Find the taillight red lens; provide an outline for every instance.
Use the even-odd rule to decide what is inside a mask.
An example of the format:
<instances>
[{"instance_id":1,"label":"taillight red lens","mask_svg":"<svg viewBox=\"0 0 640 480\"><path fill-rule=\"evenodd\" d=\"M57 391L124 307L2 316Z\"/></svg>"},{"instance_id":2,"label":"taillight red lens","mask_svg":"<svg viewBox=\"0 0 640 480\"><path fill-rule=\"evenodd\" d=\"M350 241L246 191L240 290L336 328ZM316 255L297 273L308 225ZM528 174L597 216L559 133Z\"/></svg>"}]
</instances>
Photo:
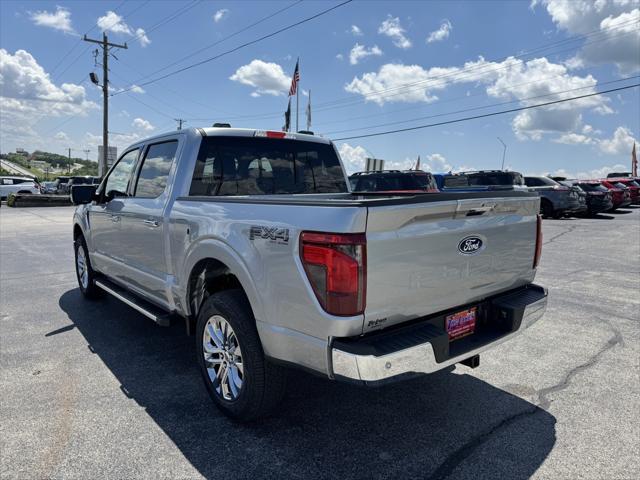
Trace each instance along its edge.
<instances>
[{"instance_id":1,"label":"taillight red lens","mask_svg":"<svg viewBox=\"0 0 640 480\"><path fill-rule=\"evenodd\" d=\"M339 316L349 316L364 313L366 298L366 234L345 234L302 232L300 239L300 255L307 276L317 298L324 310L331 314Z\"/></svg>"},{"instance_id":2,"label":"taillight red lens","mask_svg":"<svg viewBox=\"0 0 640 480\"><path fill-rule=\"evenodd\" d=\"M533 268L537 268L540 260L543 240L542 225L542 218L540 214L537 215L536 236L536 244L534 257L533 264Z\"/></svg>"}]
</instances>

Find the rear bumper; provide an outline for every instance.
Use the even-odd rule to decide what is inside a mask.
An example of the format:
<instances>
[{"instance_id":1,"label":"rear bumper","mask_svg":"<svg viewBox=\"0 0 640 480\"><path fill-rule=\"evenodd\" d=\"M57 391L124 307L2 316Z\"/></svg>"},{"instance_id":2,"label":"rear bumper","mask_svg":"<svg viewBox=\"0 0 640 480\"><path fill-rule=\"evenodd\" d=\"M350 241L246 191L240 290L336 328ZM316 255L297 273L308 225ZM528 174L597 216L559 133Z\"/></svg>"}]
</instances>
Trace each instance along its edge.
<instances>
[{"instance_id":1,"label":"rear bumper","mask_svg":"<svg viewBox=\"0 0 640 480\"><path fill-rule=\"evenodd\" d=\"M331 351L333 378L375 384L406 375L432 373L469 358L511 338L530 326L543 316L547 303L547 291L541 286L531 285L492 298L478 305L478 331L473 335L450 343L444 327L444 317L452 311L418 320L410 325L357 338L339 339L334 340Z\"/></svg>"}]
</instances>

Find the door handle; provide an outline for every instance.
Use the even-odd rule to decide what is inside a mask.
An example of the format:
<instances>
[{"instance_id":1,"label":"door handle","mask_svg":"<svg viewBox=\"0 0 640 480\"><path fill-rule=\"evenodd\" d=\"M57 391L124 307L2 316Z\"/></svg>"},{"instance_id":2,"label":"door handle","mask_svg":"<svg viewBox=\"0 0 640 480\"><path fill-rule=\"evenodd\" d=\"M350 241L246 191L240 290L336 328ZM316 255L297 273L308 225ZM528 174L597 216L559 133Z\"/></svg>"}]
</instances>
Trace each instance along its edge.
<instances>
[{"instance_id":1,"label":"door handle","mask_svg":"<svg viewBox=\"0 0 640 480\"><path fill-rule=\"evenodd\" d=\"M121 219L121 217L117 215L111 215L111 221L115 223L119 222Z\"/></svg>"},{"instance_id":2,"label":"door handle","mask_svg":"<svg viewBox=\"0 0 640 480\"><path fill-rule=\"evenodd\" d=\"M149 219L143 220L143 222L146 225L154 228L159 226L159 222L155 220Z\"/></svg>"}]
</instances>

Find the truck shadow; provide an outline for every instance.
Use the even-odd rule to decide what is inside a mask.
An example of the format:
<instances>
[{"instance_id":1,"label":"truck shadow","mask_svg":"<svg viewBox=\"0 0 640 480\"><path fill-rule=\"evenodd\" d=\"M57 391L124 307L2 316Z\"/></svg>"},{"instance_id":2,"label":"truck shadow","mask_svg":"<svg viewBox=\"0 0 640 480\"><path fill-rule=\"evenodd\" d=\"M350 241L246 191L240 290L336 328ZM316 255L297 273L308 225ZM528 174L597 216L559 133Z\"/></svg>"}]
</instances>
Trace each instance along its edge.
<instances>
[{"instance_id":1,"label":"truck shadow","mask_svg":"<svg viewBox=\"0 0 640 480\"><path fill-rule=\"evenodd\" d=\"M87 303L75 288L62 294L59 305L86 340L91 351L97 354L121 384L123 394L135 400L176 445L188 461L206 478L284 478L448 478L495 478L528 479L540 466L555 444L555 417L531 403L467 374L454 374L449 370L425 377L372 389L333 382L301 372L290 371L287 397L274 417L251 425L237 425L219 413L208 398L194 359L194 338L185 336L183 324L162 329L112 297ZM516 385L513 390L520 395L533 394Z\"/></svg>"}]
</instances>

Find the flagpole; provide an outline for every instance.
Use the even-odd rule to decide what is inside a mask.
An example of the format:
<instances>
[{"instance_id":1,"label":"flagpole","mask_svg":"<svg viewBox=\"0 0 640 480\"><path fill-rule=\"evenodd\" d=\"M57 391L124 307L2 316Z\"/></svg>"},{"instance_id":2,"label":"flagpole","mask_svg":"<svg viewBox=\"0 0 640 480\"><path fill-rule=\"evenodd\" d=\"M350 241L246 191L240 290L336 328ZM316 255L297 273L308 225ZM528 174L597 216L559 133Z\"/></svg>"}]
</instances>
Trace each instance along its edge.
<instances>
[{"instance_id":1,"label":"flagpole","mask_svg":"<svg viewBox=\"0 0 640 480\"><path fill-rule=\"evenodd\" d=\"M299 123L298 125L299 119L299 91L300 83L298 80L296 90L296 132L300 131L299 130ZM299 60L299 56L297 61L298 71L298 76L300 71Z\"/></svg>"}]
</instances>

